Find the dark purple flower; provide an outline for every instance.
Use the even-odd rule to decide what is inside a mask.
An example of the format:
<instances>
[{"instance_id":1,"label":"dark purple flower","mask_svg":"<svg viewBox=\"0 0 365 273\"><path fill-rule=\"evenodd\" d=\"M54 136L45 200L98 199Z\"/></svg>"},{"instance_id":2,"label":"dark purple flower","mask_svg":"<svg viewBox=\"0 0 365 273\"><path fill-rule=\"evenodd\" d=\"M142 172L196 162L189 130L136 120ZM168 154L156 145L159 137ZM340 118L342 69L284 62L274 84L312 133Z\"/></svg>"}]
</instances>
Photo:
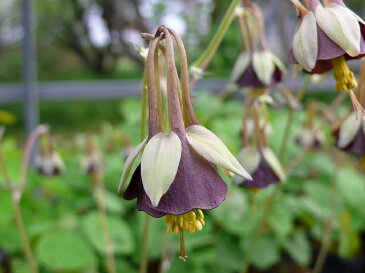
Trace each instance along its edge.
<instances>
[{"instance_id":1,"label":"dark purple flower","mask_svg":"<svg viewBox=\"0 0 365 273\"><path fill-rule=\"evenodd\" d=\"M362 119L357 117L356 113L353 112L347 117L341 125L334 133L336 141L336 146L340 149L351 153L356 155L363 156L365 155L365 121Z\"/></svg>"},{"instance_id":2,"label":"dark purple flower","mask_svg":"<svg viewBox=\"0 0 365 273\"><path fill-rule=\"evenodd\" d=\"M236 63L234 68L232 77L234 82L240 87L262 88L269 87L281 81L283 77L285 71L285 67L277 57L269 51L262 51L258 52L254 52L253 54L246 53L242 53Z\"/></svg>"},{"instance_id":3,"label":"dark purple flower","mask_svg":"<svg viewBox=\"0 0 365 273\"><path fill-rule=\"evenodd\" d=\"M282 168L280 163L273 152L268 148L266 147L258 149L249 146L245 146L241 151L238 156L239 161L246 169L250 173L252 177L252 181L248 181L239 178L235 178L235 183L241 186L251 188L263 188L268 186L279 182L285 180L286 176L284 171Z\"/></svg>"}]
</instances>

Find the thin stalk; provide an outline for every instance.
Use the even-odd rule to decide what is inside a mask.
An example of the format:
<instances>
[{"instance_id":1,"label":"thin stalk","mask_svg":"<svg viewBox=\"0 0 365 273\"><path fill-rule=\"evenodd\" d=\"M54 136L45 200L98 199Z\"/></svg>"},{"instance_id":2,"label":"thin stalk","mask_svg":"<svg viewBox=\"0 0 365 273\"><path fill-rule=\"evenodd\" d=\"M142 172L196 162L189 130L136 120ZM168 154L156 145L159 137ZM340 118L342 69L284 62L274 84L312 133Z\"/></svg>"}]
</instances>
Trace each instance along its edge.
<instances>
[{"instance_id":1,"label":"thin stalk","mask_svg":"<svg viewBox=\"0 0 365 273\"><path fill-rule=\"evenodd\" d=\"M43 125L39 125L32 131L26 143L20 171L18 189L20 195L19 198L21 198L21 196L25 188L26 184L26 177L30 162L31 154L36 143L36 142L40 135L45 134L49 132L49 130L48 126Z\"/></svg>"},{"instance_id":2,"label":"thin stalk","mask_svg":"<svg viewBox=\"0 0 365 273\"><path fill-rule=\"evenodd\" d=\"M2 172L5 177L6 183L8 187L12 194L12 203L14 210L15 215L14 215L17 228L20 236L25 257L28 264L30 268L32 273L38 273L39 271L33 255L29 240L27 236L20 207L20 198L21 194L20 191L13 187L10 176L8 170L6 166L5 159L3 155L2 147L0 144L0 161Z\"/></svg>"},{"instance_id":3,"label":"thin stalk","mask_svg":"<svg viewBox=\"0 0 365 273\"><path fill-rule=\"evenodd\" d=\"M141 130L140 132L141 140L142 142L146 135L147 114L147 80L148 82L147 75L147 71L145 68L143 79L142 97L141 114Z\"/></svg>"},{"instance_id":4,"label":"thin stalk","mask_svg":"<svg viewBox=\"0 0 365 273\"><path fill-rule=\"evenodd\" d=\"M101 226L101 230L104 242L105 249L107 262L107 269L108 273L117 273L114 255L114 249L111 238L108 226L107 219L107 214L105 206L105 192L104 181L101 172L96 173L91 175L91 176L95 183L96 187L96 195L99 217Z\"/></svg>"},{"instance_id":5,"label":"thin stalk","mask_svg":"<svg viewBox=\"0 0 365 273\"><path fill-rule=\"evenodd\" d=\"M331 241L331 238L333 226L333 221L330 219L328 219L325 224L325 229L323 237L322 243L319 254L315 263L314 270L313 268L312 273L318 273L322 272L323 267L328 253L328 249Z\"/></svg>"},{"instance_id":6,"label":"thin stalk","mask_svg":"<svg viewBox=\"0 0 365 273\"><path fill-rule=\"evenodd\" d=\"M14 209L16 225L21 238L22 243L22 247L26 258L26 260L30 268L32 273L38 273L39 271L38 267L35 261L28 237L26 233L25 227L23 219L19 202L20 199L18 198L16 194L17 192L14 191L12 201Z\"/></svg>"},{"instance_id":7,"label":"thin stalk","mask_svg":"<svg viewBox=\"0 0 365 273\"><path fill-rule=\"evenodd\" d=\"M285 165L284 162L286 157L287 149L291 132L291 131L295 117L295 113L296 113L295 109L291 108L289 110L287 123L285 128L280 150L279 155L280 162ZM301 88L298 92L296 96L296 99L299 103L303 97L311 82L311 80L310 76L307 76Z\"/></svg>"},{"instance_id":8,"label":"thin stalk","mask_svg":"<svg viewBox=\"0 0 365 273\"><path fill-rule=\"evenodd\" d=\"M230 5L218 29L210 43L207 48L199 58L193 63L193 67L198 69L205 70L209 64L211 60L219 46L231 23L233 19L235 16L235 11L241 0L233 0Z\"/></svg>"},{"instance_id":9,"label":"thin stalk","mask_svg":"<svg viewBox=\"0 0 365 273\"><path fill-rule=\"evenodd\" d=\"M144 228L142 240L141 249L141 253L139 273L145 273L147 272L147 268L148 262L147 264L148 259L147 255L148 245L149 229L150 223L150 217L147 213L145 216Z\"/></svg>"}]
</instances>

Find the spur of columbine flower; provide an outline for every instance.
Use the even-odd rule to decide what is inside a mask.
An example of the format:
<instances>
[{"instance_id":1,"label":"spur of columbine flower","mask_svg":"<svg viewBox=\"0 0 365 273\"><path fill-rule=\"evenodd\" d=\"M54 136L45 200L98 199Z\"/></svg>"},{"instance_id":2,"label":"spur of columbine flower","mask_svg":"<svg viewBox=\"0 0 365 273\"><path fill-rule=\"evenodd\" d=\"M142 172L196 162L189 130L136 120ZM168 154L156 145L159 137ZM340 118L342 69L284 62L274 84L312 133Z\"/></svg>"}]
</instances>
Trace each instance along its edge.
<instances>
[{"instance_id":1,"label":"spur of columbine flower","mask_svg":"<svg viewBox=\"0 0 365 273\"><path fill-rule=\"evenodd\" d=\"M334 68L334 77L336 81L336 89L340 91L348 91L355 110L359 113L364 114L364 110L358 102L352 90L357 87L357 82L355 77L347 65L346 60L361 58L365 55L365 42L363 36L365 32L365 24L363 20L346 7L342 0L328 0L324 1L324 6L317 0L306 0L307 8L302 5L298 0L291 0L296 7L299 15L299 21L293 41L292 50L289 55L289 58L292 63L298 63L308 72L314 74L324 73Z\"/></svg>"},{"instance_id":2,"label":"spur of columbine flower","mask_svg":"<svg viewBox=\"0 0 365 273\"><path fill-rule=\"evenodd\" d=\"M250 1L244 6L244 11L238 15L239 19L240 27L246 49L246 52L242 52L237 60L232 73L232 80L240 87L265 88L281 81L286 69L282 63L268 48L265 33L264 24L261 11L257 4ZM258 41L255 40L253 33L255 33L258 26Z\"/></svg>"},{"instance_id":3,"label":"spur of columbine flower","mask_svg":"<svg viewBox=\"0 0 365 273\"><path fill-rule=\"evenodd\" d=\"M194 232L203 228L204 222L203 210L209 210L215 208L225 199L227 192L227 186L218 174L216 166L220 167L230 175L238 174L246 179L252 179L217 136L198 123L190 100L189 81L186 53L180 37L172 30L162 26L157 31L150 46L147 61L149 124L149 136L133 150L126 161L118 192L122 192L132 168L134 162L141 152L141 162L133 174L129 185L123 193L123 197L128 200L137 198L137 208L144 211L154 217L166 216L169 231L180 234L181 240L180 258L187 258L183 241L183 231ZM159 50L161 50L166 59L167 67L167 99L168 119L164 114L159 83L159 73L158 66ZM173 38L178 46L181 66L181 83L180 85L174 58ZM159 42L166 39L166 48ZM182 88L179 95L179 84ZM168 126L164 125L168 120Z\"/></svg>"}]
</instances>

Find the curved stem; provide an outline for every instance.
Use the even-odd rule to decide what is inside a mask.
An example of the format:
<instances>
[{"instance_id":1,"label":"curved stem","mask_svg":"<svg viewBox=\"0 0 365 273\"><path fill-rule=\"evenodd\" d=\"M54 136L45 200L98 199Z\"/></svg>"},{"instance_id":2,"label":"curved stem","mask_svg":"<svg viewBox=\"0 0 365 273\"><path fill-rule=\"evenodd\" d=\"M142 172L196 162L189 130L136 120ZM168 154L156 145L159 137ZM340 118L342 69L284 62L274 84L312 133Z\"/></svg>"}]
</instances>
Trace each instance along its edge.
<instances>
[{"instance_id":1,"label":"curved stem","mask_svg":"<svg viewBox=\"0 0 365 273\"><path fill-rule=\"evenodd\" d=\"M218 29L210 43L207 48L199 58L194 62L192 66L199 69L199 68L204 71L206 69L215 53L218 48L234 17L236 8L239 4L241 0L233 0L230 5Z\"/></svg>"},{"instance_id":2,"label":"curved stem","mask_svg":"<svg viewBox=\"0 0 365 273\"><path fill-rule=\"evenodd\" d=\"M26 143L20 172L18 188L19 198L20 199L24 191L26 184L26 178L27 172L29 168L30 160L32 152L37 140L40 135L50 132L48 126L43 125L39 125L32 131Z\"/></svg>"}]
</instances>

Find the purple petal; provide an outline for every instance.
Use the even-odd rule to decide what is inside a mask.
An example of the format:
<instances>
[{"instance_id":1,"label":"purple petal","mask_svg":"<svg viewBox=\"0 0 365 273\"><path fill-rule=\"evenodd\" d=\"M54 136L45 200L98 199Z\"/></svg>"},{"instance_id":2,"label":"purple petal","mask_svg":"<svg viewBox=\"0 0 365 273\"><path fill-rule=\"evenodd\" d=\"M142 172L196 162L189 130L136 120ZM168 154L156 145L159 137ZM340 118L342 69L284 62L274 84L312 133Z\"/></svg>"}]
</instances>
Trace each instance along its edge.
<instances>
[{"instance_id":1,"label":"purple petal","mask_svg":"<svg viewBox=\"0 0 365 273\"><path fill-rule=\"evenodd\" d=\"M247 68L242 75L236 82L240 88L241 87L264 88L268 86L261 81L259 79L254 70L252 63L250 63ZM270 85L280 82L282 79L282 72L278 66L276 66L272 78Z\"/></svg>"},{"instance_id":2,"label":"purple petal","mask_svg":"<svg viewBox=\"0 0 365 273\"><path fill-rule=\"evenodd\" d=\"M272 184L275 184L279 182L279 179L266 161L262 155L261 156L261 161L259 166L255 172L251 175L253 179L254 180L243 182L245 183L240 184L240 186L250 188L264 188Z\"/></svg>"},{"instance_id":3,"label":"purple petal","mask_svg":"<svg viewBox=\"0 0 365 273\"><path fill-rule=\"evenodd\" d=\"M141 179L140 166L137 168L127 189L123 197L128 200L138 197L137 208L144 211L154 217L160 217L166 214L172 214L177 215L184 214L193 209L200 208L198 209L209 210L215 208L225 199L227 192L227 185L221 178L215 169L211 164L196 153L188 144L186 138L181 137L183 149L180 164L175 178L170 188L167 192L161 199L157 207L153 207L150 200L144 191Z\"/></svg>"},{"instance_id":4,"label":"purple petal","mask_svg":"<svg viewBox=\"0 0 365 273\"><path fill-rule=\"evenodd\" d=\"M365 155L365 139L364 130L360 129L362 130L359 130L355 138L354 139L349 145L344 148L341 149L343 150L352 153L356 155L360 155L361 156ZM336 133L335 131L335 134L337 138L336 143L337 148L338 146L338 137L339 133L338 132Z\"/></svg>"}]
</instances>

